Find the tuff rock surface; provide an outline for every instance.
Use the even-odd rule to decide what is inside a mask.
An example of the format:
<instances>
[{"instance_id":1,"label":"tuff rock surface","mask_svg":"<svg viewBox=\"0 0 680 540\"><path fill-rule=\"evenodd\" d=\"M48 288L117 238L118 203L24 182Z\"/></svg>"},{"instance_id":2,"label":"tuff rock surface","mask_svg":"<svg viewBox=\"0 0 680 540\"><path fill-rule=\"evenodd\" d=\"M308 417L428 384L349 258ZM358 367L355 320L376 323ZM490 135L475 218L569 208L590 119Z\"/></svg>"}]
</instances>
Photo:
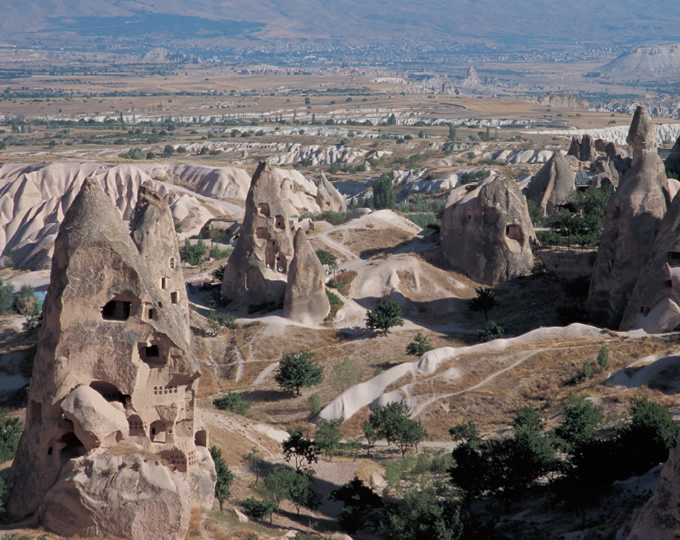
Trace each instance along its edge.
<instances>
[{"instance_id":1,"label":"tuff rock surface","mask_svg":"<svg viewBox=\"0 0 680 540\"><path fill-rule=\"evenodd\" d=\"M185 538L190 505L211 502L215 478L213 461L206 458L208 437L194 406L200 370L186 337L183 297L176 303L168 302L159 277L149 267L147 259L169 267L169 258L180 259L176 249L141 241L138 248L120 218L120 214L94 178L84 180L63 221L56 240L51 275L35 357L25 425L11 473L8 511L17 517L39 512L47 528L62 535L95 535L147 539L150 529L157 538ZM140 207L131 232L173 236L174 228L165 230L167 209L158 198L159 213ZM139 200L154 199L157 195L148 190ZM184 287L180 274L174 274L180 281L171 287Z\"/></svg>"},{"instance_id":2,"label":"tuff rock surface","mask_svg":"<svg viewBox=\"0 0 680 540\"><path fill-rule=\"evenodd\" d=\"M330 311L330 304L325 290L324 269L319 259L308 240L305 233L302 229L298 229L294 239L294 248L295 254L291 263L285 295L283 312L284 316L298 322L306 323L323 321Z\"/></svg>"},{"instance_id":3,"label":"tuff rock surface","mask_svg":"<svg viewBox=\"0 0 680 540\"><path fill-rule=\"evenodd\" d=\"M477 282L494 287L532 268L533 264L532 244L536 241L525 199L515 182L497 178L492 181L478 186L466 193L467 186L454 190L448 199L442 222L442 250L451 265Z\"/></svg>"},{"instance_id":4,"label":"tuff rock surface","mask_svg":"<svg viewBox=\"0 0 680 540\"><path fill-rule=\"evenodd\" d=\"M575 175L568 159L559 152L556 152L531 180L526 192L527 199L533 201L546 214L551 215L557 212L561 206L567 203L570 194L575 188Z\"/></svg>"},{"instance_id":5,"label":"tuff rock surface","mask_svg":"<svg viewBox=\"0 0 680 540\"><path fill-rule=\"evenodd\" d=\"M633 150L633 164L621 180L617 190L611 198L606 211L604 228L593 273L586 307L593 322L611 328L618 328L631 293L642 270L653 254L654 241L670 202L671 197L663 163L656 150L656 137L653 124L646 110L638 106L633 119L627 139Z\"/></svg>"},{"instance_id":6,"label":"tuff rock surface","mask_svg":"<svg viewBox=\"0 0 680 540\"><path fill-rule=\"evenodd\" d=\"M221 290L223 296L230 299L238 306L261 305L281 305L284 300L289 266L293 257L293 245L287 210L281 198L281 189L274 172L268 164L261 162L252 178L251 186L246 199L245 215L239 239L225 269Z\"/></svg>"},{"instance_id":7,"label":"tuff rock surface","mask_svg":"<svg viewBox=\"0 0 680 540\"><path fill-rule=\"evenodd\" d=\"M597 158L597 153L595 148L595 144L592 137L588 134L584 134L580 142L577 137L572 137L571 143L567 155L576 157L580 161L595 161Z\"/></svg>"},{"instance_id":8,"label":"tuff rock surface","mask_svg":"<svg viewBox=\"0 0 680 540\"><path fill-rule=\"evenodd\" d=\"M344 199L338 191L322 172L317 186L318 188L318 194L317 201L322 211L346 212L347 208Z\"/></svg>"},{"instance_id":9,"label":"tuff rock surface","mask_svg":"<svg viewBox=\"0 0 680 540\"><path fill-rule=\"evenodd\" d=\"M620 330L627 330L641 328L650 333L669 332L675 330L680 323L680 199L675 197L661 223L649 260L644 266L636 282L621 321Z\"/></svg>"}]
</instances>

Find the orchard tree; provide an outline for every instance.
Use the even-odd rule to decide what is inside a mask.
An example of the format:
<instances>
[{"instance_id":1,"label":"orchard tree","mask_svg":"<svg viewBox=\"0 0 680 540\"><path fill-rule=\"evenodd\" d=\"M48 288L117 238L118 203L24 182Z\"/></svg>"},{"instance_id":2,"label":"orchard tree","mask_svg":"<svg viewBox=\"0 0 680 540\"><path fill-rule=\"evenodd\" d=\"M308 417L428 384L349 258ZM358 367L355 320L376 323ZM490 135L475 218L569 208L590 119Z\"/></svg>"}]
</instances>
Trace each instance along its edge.
<instances>
[{"instance_id":1,"label":"orchard tree","mask_svg":"<svg viewBox=\"0 0 680 540\"><path fill-rule=\"evenodd\" d=\"M390 327L399 326L403 326L404 322L401 316L401 308L398 303L392 300L385 295L377 304L373 310L369 310L366 317L366 324L367 328L381 331L384 335L388 335Z\"/></svg>"},{"instance_id":2,"label":"orchard tree","mask_svg":"<svg viewBox=\"0 0 680 540\"><path fill-rule=\"evenodd\" d=\"M301 387L310 387L320 383L323 379L323 367L312 360L313 356L312 352L307 350L287 354L282 357L277 371L274 378L277 383L283 388L290 391L294 390L299 397Z\"/></svg>"}]
</instances>

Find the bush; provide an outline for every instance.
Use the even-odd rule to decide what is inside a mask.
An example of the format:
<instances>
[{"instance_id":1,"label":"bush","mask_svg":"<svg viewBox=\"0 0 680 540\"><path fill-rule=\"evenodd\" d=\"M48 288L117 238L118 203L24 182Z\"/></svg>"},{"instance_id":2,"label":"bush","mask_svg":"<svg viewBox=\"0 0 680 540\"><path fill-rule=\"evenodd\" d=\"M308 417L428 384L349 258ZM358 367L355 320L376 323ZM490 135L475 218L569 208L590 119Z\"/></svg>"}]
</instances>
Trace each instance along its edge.
<instances>
[{"instance_id":1,"label":"bush","mask_svg":"<svg viewBox=\"0 0 680 540\"><path fill-rule=\"evenodd\" d=\"M340 225L344 223L346 217L346 213L330 211L326 211L322 213L315 215L311 215L310 218L314 221L325 221L333 225Z\"/></svg>"},{"instance_id":2,"label":"bush","mask_svg":"<svg viewBox=\"0 0 680 540\"><path fill-rule=\"evenodd\" d=\"M221 398L217 398L213 400L213 405L221 410L227 410L242 415L246 415L251 406L251 401L246 399L242 398L240 394L233 392L229 392L227 395Z\"/></svg>"},{"instance_id":3,"label":"bush","mask_svg":"<svg viewBox=\"0 0 680 540\"><path fill-rule=\"evenodd\" d=\"M427 228L431 225L436 225L439 221L434 213L419 213L417 214L406 214L404 217L408 219L423 229Z\"/></svg>"},{"instance_id":4,"label":"bush","mask_svg":"<svg viewBox=\"0 0 680 540\"><path fill-rule=\"evenodd\" d=\"M307 397L307 402L310 409L311 415L316 416L321 410L321 405L320 396L316 392Z\"/></svg>"},{"instance_id":5,"label":"bush","mask_svg":"<svg viewBox=\"0 0 680 540\"><path fill-rule=\"evenodd\" d=\"M607 368L608 364L608 349L606 344L603 344L598 354L597 359L598 366L600 367L601 371L603 371Z\"/></svg>"},{"instance_id":6,"label":"bush","mask_svg":"<svg viewBox=\"0 0 680 540\"><path fill-rule=\"evenodd\" d=\"M226 264L221 264L211 272L211 276L213 280L221 283L223 280L224 273L226 266Z\"/></svg>"},{"instance_id":7,"label":"bush","mask_svg":"<svg viewBox=\"0 0 680 540\"><path fill-rule=\"evenodd\" d=\"M487 327L478 331L477 336L477 342L482 343L495 340L503 337L505 333L504 327L498 324L493 321L490 321Z\"/></svg>"},{"instance_id":8,"label":"bush","mask_svg":"<svg viewBox=\"0 0 680 540\"><path fill-rule=\"evenodd\" d=\"M9 418L5 416L4 412L0 411L0 464L13 458L16 453L21 435L23 430L23 424L19 418Z\"/></svg>"},{"instance_id":9,"label":"bush","mask_svg":"<svg viewBox=\"0 0 680 540\"><path fill-rule=\"evenodd\" d=\"M254 497L250 497L242 502L244 514L251 519L257 521L265 519L268 517L270 518L275 509L274 505L271 501L254 499Z\"/></svg>"},{"instance_id":10,"label":"bush","mask_svg":"<svg viewBox=\"0 0 680 540\"><path fill-rule=\"evenodd\" d=\"M184 246L182 250L182 259L186 261L190 264L194 266L200 265L202 261L204 256L207 252L207 248L201 239L197 239L199 240L194 244L187 241Z\"/></svg>"},{"instance_id":11,"label":"bush","mask_svg":"<svg viewBox=\"0 0 680 540\"><path fill-rule=\"evenodd\" d=\"M412 341L407 345L406 350L406 354L419 357L421 356L433 348L427 337L422 334L423 333L418 332Z\"/></svg>"},{"instance_id":12,"label":"bush","mask_svg":"<svg viewBox=\"0 0 680 540\"><path fill-rule=\"evenodd\" d=\"M228 328L230 329L235 327L236 317L230 313L226 313L211 311L208 317L209 332L213 337L218 335Z\"/></svg>"},{"instance_id":13,"label":"bush","mask_svg":"<svg viewBox=\"0 0 680 540\"><path fill-rule=\"evenodd\" d=\"M222 249L218 247L212 247L209 252L209 257L213 259L222 259L230 257L233 252L233 248Z\"/></svg>"},{"instance_id":14,"label":"bush","mask_svg":"<svg viewBox=\"0 0 680 540\"><path fill-rule=\"evenodd\" d=\"M338 266L338 262L336 257L331 252L321 249L316 250L316 254L320 261L322 265L327 265L333 272L337 271Z\"/></svg>"},{"instance_id":15,"label":"bush","mask_svg":"<svg viewBox=\"0 0 680 540\"><path fill-rule=\"evenodd\" d=\"M366 317L366 326L370 329L380 330L384 335L388 335L390 327L398 326L402 326L404 322L401 316L401 308L398 303L386 296L381 299L373 310L369 310Z\"/></svg>"},{"instance_id":16,"label":"bush","mask_svg":"<svg viewBox=\"0 0 680 540\"><path fill-rule=\"evenodd\" d=\"M36 297L35 296L35 291L33 287L25 283L21 288L17 297L14 301L14 308L19 314L27 316L36 316L41 311Z\"/></svg>"},{"instance_id":17,"label":"bush","mask_svg":"<svg viewBox=\"0 0 680 540\"><path fill-rule=\"evenodd\" d=\"M472 172L465 172L461 174L460 179L460 184L466 184L476 182L486 178L489 174L487 170L483 169L479 169Z\"/></svg>"},{"instance_id":18,"label":"bush","mask_svg":"<svg viewBox=\"0 0 680 540\"><path fill-rule=\"evenodd\" d=\"M358 275L356 271L347 271L341 273L334 277L328 282L328 286L337 290L344 296L348 296L350 291L351 284Z\"/></svg>"},{"instance_id":19,"label":"bush","mask_svg":"<svg viewBox=\"0 0 680 540\"><path fill-rule=\"evenodd\" d=\"M15 289L13 285L9 283L4 283L1 277L0 280L0 314L5 314L11 312L13 305L13 297Z\"/></svg>"},{"instance_id":20,"label":"bush","mask_svg":"<svg viewBox=\"0 0 680 540\"><path fill-rule=\"evenodd\" d=\"M336 452L339 447L342 437L342 433L340 427L344 419L340 418L332 420L320 419L317 425L315 436L315 441L317 446L327 457L331 458Z\"/></svg>"},{"instance_id":21,"label":"bush","mask_svg":"<svg viewBox=\"0 0 680 540\"><path fill-rule=\"evenodd\" d=\"M467 301L468 308L472 311L479 311L483 312L485 318L488 322L488 312L499 304L495 299L496 293L494 289L487 287L475 287L476 297L468 300Z\"/></svg>"},{"instance_id":22,"label":"bush","mask_svg":"<svg viewBox=\"0 0 680 540\"><path fill-rule=\"evenodd\" d=\"M338 296L331 292L326 289L326 294L330 304L330 311L328 315L325 320L329 322L334 320L337 313L344 305L344 303Z\"/></svg>"}]
</instances>

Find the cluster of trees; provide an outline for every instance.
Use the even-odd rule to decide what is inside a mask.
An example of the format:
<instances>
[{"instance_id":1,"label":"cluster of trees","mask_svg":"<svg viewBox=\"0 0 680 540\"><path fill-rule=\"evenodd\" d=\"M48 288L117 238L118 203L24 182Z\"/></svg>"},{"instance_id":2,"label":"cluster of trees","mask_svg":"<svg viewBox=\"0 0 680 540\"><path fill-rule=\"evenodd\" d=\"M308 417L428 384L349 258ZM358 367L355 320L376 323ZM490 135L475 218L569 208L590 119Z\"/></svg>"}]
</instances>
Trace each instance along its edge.
<instances>
[{"instance_id":1,"label":"cluster of trees","mask_svg":"<svg viewBox=\"0 0 680 540\"><path fill-rule=\"evenodd\" d=\"M418 444L428 435L420 421L411 419L411 408L405 402L391 402L384 406L379 406L373 409L367 422L363 424L364 435L369 444L374 444L377 440L385 439L388 445L394 444L400 449L403 458L408 448L414 446L417 452Z\"/></svg>"},{"instance_id":2,"label":"cluster of trees","mask_svg":"<svg viewBox=\"0 0 680 540\"><path fill-rule=\"evenodd\" d=\"M496 439L481 439L474 422L453 426L449 433L459 443L452 453L454 464L450 471L452 481L463 493L466 501L489 495L503 501L507 506L525 494L541 478L549 477L556 498L573 508L582 508L597 501L615 480L621 480L646 471L667 458L668 450L675 445L677 429L667 409L643 397L634 399L630 412L630 421L612 430L604 430L602 411L584 396L571 396L562 412L562 423L553 430L546 430L544 422L536 409L526 407L519 410L512 421L513 433L511 437Z\"/></svg>"},{"instance_id":3,"label":"cluster of trees","mask_svg":"<svg viewBox=\"0 0 680 540\"><path fill-rule=\"evenodd\" d=\"M14 458L16 453L21 435L23 431L23 422L18 418L10 418L5 415L4 411L0 410L0 464L4 463ZM4 510L3 504L5 493L5 481L0 477L0 515Z\"/></svg>"},{"instance_id":4,"label":"cluster of trees","mask_svg":"<svg viewBox=\"0 0 680 540\"><path fill-rule=\"evenodd\" d=\"M536 215L536 209L532 209L532 221L545 225L550 230L537 232L537 237L542 243L557 245L598 245L602 235L606 210L610 198L613 193L613 189L609 184L600 188L590 187L583 191L576 190L571 194L567 205L556 214L543 219Z\"/></svg>"}]
</instances>

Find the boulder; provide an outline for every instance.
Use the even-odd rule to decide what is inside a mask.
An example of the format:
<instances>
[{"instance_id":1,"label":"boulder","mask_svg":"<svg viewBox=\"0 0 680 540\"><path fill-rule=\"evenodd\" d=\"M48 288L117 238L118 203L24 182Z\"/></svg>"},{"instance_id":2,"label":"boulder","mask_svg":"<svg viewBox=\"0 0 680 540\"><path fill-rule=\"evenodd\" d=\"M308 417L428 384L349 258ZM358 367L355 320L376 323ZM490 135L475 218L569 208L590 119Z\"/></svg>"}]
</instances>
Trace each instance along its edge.
<instances>
[{"instance_id":1,"label":"boulder","mask_svg":"<svg viewBox=\"0 0 680 540\"><path fill-rule=\"evenodd\" d=\"M281 191L278 180L270 166L265 163L260 163L253 177L246 201L245 216L238 241L225 269L221 290L223 296L232 300L235 306L265 305L280 306L284 300L289 266L293 257L293 246L288 214L281 198Z\"/></svg>"},{"instance_id":2,"label":"boulder","mask_svg":"<svg viewBox=\"0 0 680 540\"><path fill-rule=\"evenodd\" d=\"M570 194L575 188L575 174L567 158L559 152L555 153L533 178L527 189L526 194L527 199L532 201L546 214L551 215L558 212L559 208L567 203Z\"/></svg>"},{"instance_id":3,"label":"boulder","mask_svg":"<svg viewBox=\"0 0 680 540\"><path fill-rule=\"evenodd\" d=\"M194 504L205 504L206 493L214 491L215 471L207 450L209 437L195 410L199 365L187 340L186 318L166 296L161 280L149 265L169 266L170 258L179 261L179 252L164 240L175 233L167 214L167 203L147 186L139 197L140 203L158 207L136 209L129 232L116 208L94 178L86 179L64 218L56 240L50 280L36 352L24 430L11 471L8 511L18 518L39 510L47 528L61 535L101 535L142 539L151 530L160 537L177 538L185 536L189 509ZM132 473L129 461L119 461L128 454L133 461L153 460L153 475ZM147 243L147 234L163 244L159 248ZM181 273L173 274L183 284Z\"/></svg>"},{"instance_id":4,"label":"boulder","mask_svg":"<svg viewBox=\"0 0 680 540\"><path fill-rule=\"evenodd\" d=\"M308 240L305 233L302 229L298 229L294 239L294 257L291 263L285 295L283 312L284 316L298 322L305 323L322 322L330 311L330 305L325 288L325 272L319 259Z\"/></svg>"},{"instance_id":5,"label":"boulder","mask_svg":"<svg viewBox=\"0 0 680 540\"><path fill-rule=\"evenodd\" d=\"M643 268L653 255L654 241L670 202L670 193L663 163L656 150L656 138L653 125L647 111L638 106L629 131L628 141L633 148L633 164L621 180L618 189L610 199L605 216L604 230L594 268L586 307L593 323L612 328L618 328L636 282Z\"/></svg>"},{"instance_id":6,"label":"boulder","mask_svg":"<svg viewBox=\"0 0 680 540\"><path fill-rule=\"evenodd\" d=\"M531 245L536 241L525 198L514 181L497 178L490 182L479 185L462 196L454 189L444 212L441 229L443 254L454 268L464 273L475 281L493 287L504 284L508 279L533 269L533 256ZM460 190L467 190L468 186L463 186Z\"/></svg>"},{"instance_id":7,"label":"boulder","mask_svg":"<svg viewBox=\"0 0 680 540\"><path fill-rule=\"evenodd\" d=\"M62 408L65 418L73 423L75 436L83 443L87 451L100 447L110 447L116 445L121 438L129 436L129 427L124 410L116 407L107 401L99 392L88 386L79 386L70 392L62 403Z\"/></svg>"},{"instance_id":8,"label":"boulder","mask_svg":"<svg viewBox=\"0 0 680 540\"><path fill-rule=\"evenodd\" d=\"M86 456L72 460L62 471L55 484L46 495L40 510L41 522L47 529L68 537L77 536L90 536L144 540L149 538L151 531L154 538L185 539L189 527L190 507L186 502L190 499L189 487L180 474L172 472L157 459L150 459L134 454L114 455L101 449Z\"/></svg>"}]
</instances>

